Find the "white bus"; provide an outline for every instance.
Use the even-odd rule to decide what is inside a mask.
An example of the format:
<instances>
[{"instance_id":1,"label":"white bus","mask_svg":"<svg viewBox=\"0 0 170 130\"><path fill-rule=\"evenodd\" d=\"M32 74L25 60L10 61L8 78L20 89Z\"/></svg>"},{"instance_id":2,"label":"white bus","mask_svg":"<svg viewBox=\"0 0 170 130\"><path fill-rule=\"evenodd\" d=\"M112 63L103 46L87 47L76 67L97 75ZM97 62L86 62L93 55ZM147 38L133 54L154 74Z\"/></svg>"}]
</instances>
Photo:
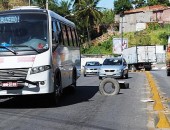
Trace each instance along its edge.
<instances>
[{"instance_id":1,"label":"white bus","mask_svg":"<svg viewBox=\"0 0 170 130\"><path fill-rule=\"evenodd\" d=\"M24 7L0 12L0 95L12 96L17 95L24 95L47 94L51 96L54 100L56 95L60 95L65 87L69 87L76 88L76 81L80 75L76 67L80 67L80 53L78 37L76 32L76 28L74 23L64 18L52 11L38 8Z\"/></svg>"}]
</instances>

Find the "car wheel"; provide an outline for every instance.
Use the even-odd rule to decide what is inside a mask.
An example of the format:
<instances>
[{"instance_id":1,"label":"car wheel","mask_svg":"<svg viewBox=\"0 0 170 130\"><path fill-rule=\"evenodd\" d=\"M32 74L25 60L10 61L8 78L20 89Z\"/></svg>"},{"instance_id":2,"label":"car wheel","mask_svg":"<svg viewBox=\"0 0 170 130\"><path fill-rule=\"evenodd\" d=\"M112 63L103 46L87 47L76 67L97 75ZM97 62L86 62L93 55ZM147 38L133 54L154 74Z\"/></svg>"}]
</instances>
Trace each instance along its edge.
<instances>
[{"instance_id":1,"label":"car wheel","mask_svg":"<svg viewBox=\"0 0 170 130\"><path fill-rule=\"evenodd\" d=\"M128 79L128 74L129 73L125 74L125 79Z\"/></svg>"},{"instance_id":2,"label":"car wheel","mask_svg":"<svg viewBox=\"0 0 170 130\"><path fill-rule=\"evenodd\" d=\"M70 93L74 94L76 90L77 84L76 82L77 78L77 74L75 69L73 72L72 79L72 83L68 88Z\"/></svg>"},{"instance_id":3,"label":"car wheel","mask_svg":"<svg viewBox=\"0 0 170 130\"><path fill-rule=\"evenodd\" d=\"M124 79L125 74L123 73L125 72L123 72L120 78L123 79Z\"/></svg>"},{"instance_id":4,"label":"car wheel","mask_svg":"<svg viewBox=\"0 0 170 130\"><path fill-rule=\"evenodd\" d=\"M101 78L103 77L99 76L99 80L103 79Z\"/></svg>"},{"instance_id":5,"label":"car wheel","mask_svg":"<svg viewBox=\"0 0 170 130\"><path fill-rule=\"evenodd\" d=\"M86 74L84 74L84 77L86 77Z\"/></svg>"}]
</instances>

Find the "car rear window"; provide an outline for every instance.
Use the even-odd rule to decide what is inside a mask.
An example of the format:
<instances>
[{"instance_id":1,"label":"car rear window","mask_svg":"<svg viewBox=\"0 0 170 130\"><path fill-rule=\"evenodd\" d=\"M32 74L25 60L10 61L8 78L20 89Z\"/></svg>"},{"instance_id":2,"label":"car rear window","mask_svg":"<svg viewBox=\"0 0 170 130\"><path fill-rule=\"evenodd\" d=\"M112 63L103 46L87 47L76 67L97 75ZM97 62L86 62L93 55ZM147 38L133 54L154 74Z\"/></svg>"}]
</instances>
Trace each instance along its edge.
<instances>
[{"instance_id":1,"label":"car rear window","mask_svg":"<svg viewBox=\"0 0 170 130\"><path fill-rule=\"evenodd\" d=\"M122 59L105 59L103 63L103 65L122 65Z\"/></svg>"},{"instance_id":2,"label":"car rear window","mask_svg":"<svg viewBox=\"0 0 170 130\"><path fill-rule=\"evenodd\" d=\"M99 66L100 65L99 62L88 62L87 61L86 66Z\"/></svg>"}]
</instances>

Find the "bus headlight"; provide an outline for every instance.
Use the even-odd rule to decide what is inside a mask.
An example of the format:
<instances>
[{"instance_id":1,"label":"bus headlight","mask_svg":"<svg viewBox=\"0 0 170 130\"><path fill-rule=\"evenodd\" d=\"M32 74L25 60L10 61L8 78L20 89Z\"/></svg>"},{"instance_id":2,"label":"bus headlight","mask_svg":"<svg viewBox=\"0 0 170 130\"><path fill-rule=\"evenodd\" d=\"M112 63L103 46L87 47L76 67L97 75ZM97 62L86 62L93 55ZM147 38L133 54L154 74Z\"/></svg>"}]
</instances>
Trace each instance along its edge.
<instances>
[{"instance_id":1,"label":"bus headlight","mask_svg":"<svg viewBox=\"0 0 170 130\"><path fill-rule=\"evenodd\" d=\"M42 72L47 70L51 68L49 65L45 65L47 66L41 66L32 68L30 74L33 74Z\"/></svg>"}]
</instances>

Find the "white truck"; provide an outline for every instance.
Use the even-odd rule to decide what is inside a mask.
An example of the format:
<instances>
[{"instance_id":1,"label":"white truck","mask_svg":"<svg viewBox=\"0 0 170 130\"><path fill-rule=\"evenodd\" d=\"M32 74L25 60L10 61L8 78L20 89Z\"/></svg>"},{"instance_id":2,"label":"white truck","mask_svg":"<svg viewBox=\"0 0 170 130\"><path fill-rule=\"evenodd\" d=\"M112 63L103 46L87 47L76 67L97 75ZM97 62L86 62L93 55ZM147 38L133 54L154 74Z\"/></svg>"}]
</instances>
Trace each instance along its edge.
<instances>
[{"instance_id":1,"label":"white truck","mask_svg":"<svg viewBox=\"0 0 170 130\"><path fill-rule=\"evenodd\" d=\"M157 61L157 58L156 53L157 47L155 46L133 46L135 47L131 47L123 50L122 54L122 58L123 56L128 64L128 68L131 70L133 69L136 70L142 70L140 69L151 70L152 68L152 63Z\"/></svg>"}]
</instances>

